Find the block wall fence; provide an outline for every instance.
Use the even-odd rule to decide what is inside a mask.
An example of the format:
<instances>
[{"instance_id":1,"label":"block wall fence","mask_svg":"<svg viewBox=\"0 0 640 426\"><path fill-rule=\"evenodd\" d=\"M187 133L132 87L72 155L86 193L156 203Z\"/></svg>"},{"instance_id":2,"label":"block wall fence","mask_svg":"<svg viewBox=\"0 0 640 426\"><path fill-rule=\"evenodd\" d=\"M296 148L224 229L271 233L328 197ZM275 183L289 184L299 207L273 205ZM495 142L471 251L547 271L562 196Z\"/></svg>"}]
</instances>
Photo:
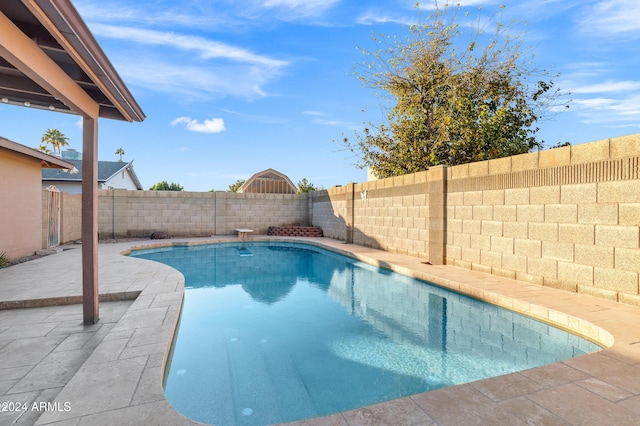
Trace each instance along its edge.
<instances>
[{"instance_id":1,"label":"block wall fence","mask_svg":"<svg viewBox=\"0 0 640 426\"><path fill-rule=\"evenodd\" d=\"M153 191L132 191L117 189L100 191L99 196L99 238L148 237L152 232L162 231L171 236L187 237L236 234L235 228L251 228L258 234L266 234L269 226L296 225L307 225L307 198L292 194L264 194L213 192Z\"/></svg>"},{"instance_id":2,"label":"block wall fence","mask_svg":"<svg viewBox=\"0 0 640 426\"><path fill-rule=\"evenodd\" d=\"M346 242L418 257L429 263L453 265L532 283L583 293L640 306L640 134L451 167L439 166L420 173L347 185L300 195L107 190L99 193L99 238L145 237L158 230L173 236L232 235L235 228L251 228L258 234L266 234L268 226L309 225L321 227L325 236ZM79 221L79 215L63 223L64 242L80 239L79 228L67 234L64 229ZM63 202L63 216L67 215L65 206L74 204L65 198Z\"/></svg>"}]
</instances>

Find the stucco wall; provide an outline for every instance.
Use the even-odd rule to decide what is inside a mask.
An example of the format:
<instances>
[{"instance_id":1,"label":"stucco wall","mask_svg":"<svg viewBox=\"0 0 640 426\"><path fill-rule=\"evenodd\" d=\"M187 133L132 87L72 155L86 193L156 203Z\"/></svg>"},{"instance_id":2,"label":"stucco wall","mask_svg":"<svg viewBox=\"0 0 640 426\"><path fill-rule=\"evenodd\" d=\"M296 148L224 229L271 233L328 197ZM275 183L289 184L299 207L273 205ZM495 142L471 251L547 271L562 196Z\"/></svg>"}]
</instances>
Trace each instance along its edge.
<instances>
[{"instance_id":1,"label":"stucco wall","mask_svg":"<svg viewBox=\"0 0 640 426\"><path fill-rule=\"evenodd\" d=\"M40 160L22 155L0 148L0 253L5 251L10 258L15 258L30 255L41 248L41 223L42 219L41 190L41 165Z\"/></svg>"}]
</instances>

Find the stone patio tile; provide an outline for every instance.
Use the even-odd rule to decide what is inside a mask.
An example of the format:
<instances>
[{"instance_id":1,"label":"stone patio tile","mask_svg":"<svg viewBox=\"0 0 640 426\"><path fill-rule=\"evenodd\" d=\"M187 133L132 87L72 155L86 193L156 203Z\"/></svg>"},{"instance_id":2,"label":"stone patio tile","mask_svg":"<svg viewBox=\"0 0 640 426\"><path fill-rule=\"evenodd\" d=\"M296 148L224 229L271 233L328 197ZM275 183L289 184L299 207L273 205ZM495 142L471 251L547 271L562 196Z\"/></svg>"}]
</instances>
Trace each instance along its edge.
<instances>
[{"instance_id":1,"label":"stone patio tile","mask_svg":"<svg viewBox=\"0 0 640 426\"><path fill-rule=\"evenodd\" d=\"M17 339L26 339L32 337L40 337L45 336L56 327L57 323L42 323L38 324L34 324L14 325L10 327L0 335L0 339L6 340Z\"/></svg>"},{"instance_id":2,"label":"stone patio tile","mask_svg":"<svg viewBox=\"0 0 640 426\"><path fill-rule=\"evenodd\" d=\"M91 341L94 336L95 331L87 332L75 332L71 329L64 330L54 330L51 335L62 335L66 338L56 347L55 352L71 351L81 349Z\"/></svg>"},{"instance_id":3,"label":"stone patio tile","mask_svg":"<svg viewBox=\"0 0 640 426\"><path fill-rule=\"evenodd\" d=\"M342 415L349 425L410 425L419 423L434 424L432 419L417 405L409 398L402 398L386 402L383 404L377 404L360 408L342 413Z\"/></svg>"},{"instance_id":4,"label":"stone patio tile","mask_svg":"<svg viewBox=\"0 0 640 426\"><path fill-rule=\"evenodd\" d=\"M155 295L147 295L143 294L139 296L135 299L135 300L131 306L130 310L134 310L145 309L149 308L155 297Z\"/></svg>"},{"instance_id":5,"label":"stone patio tile","mask_svg":"<svg viewBox=\"0 0 640 426\"><path fill-rule=\"evenodd\" d=\"M74 418L72 419L68 419L54 422L50 423L47 423L47 425L54 426L76 426L80 423L81 419L79 418Z\"/></svg>"},{"instance_id":6,"label":"stone patio tile","mask_svg":"<svg viewBox=\"0 0 640 426\"><path fill-rule=\"evenodd\" d=\"M8 344L11 343L11 342L13 339L10 340L9 339L5 340L0 340L0 349L1 349Z\"/></svg>"},{"instance_id":7,"label":"stone patio tile","mask_svg":"<svg viewBox=\"0 0 640 426\"><path fill-rule=\"evenodd\" d=\"M589 377L589 375L584 372L569 366L563 363L556 363L545 366L531 369L520 372L523 376L530 378L539 383L545 388L561 384L570 383Z\"/></svg>"},{"instance_id":8,"label":"stone patio tile","mask_svg":"<svg viewBox=\"0 0 640 426\"><path fill-rule=\"evenodd\" d=\"M133 334L135 330L136 329L132 329L120 330L114 332L112 328L109 333L105 337L102 341L117 340L126 339L128 340Z\"/></svg>"},{"instance_id":9,"label":"stone patio tile","mask_svg":"<svg viewBox=\"0 0 640 426\"><path fill-rule=\"evenodd\" d=\"M151 308L140 310L129 311L124 315L118 323L112 330L117 332L123 330L140 328L145 327L149 327L162 325L163 322L167 313L167 307L160 307L156 308Z\"/></svg>"},{"instance_id":10,"label":"stone patio tile","mask_svg":"<svg viewBox=\"0 0 640 426\"><path fill-rule=\"evenodd\" d=\"M11 380L15 379L18 380L28 373L33 367L33 365L28 365L20 367L0 368L0 377L3 380Z\"/></svg>"},{"instance_id":11,"label":"stone patio tile","mask_svg":"<svg viewBox=\"0 0 640 426\"><path fill-rule=\"evenodd\" d=\"M2 378L2 381L0 381L0 396L3 395L10 389L18 382L18 379L9 379L5 380L5 377L0 374L0 378ZM5 401L5 398L0 398L0 401Z\"/></svg>"},{"instance_id":12,"label":"stone patio tile","mask_svg":"<svg viewBox=\"0 0 640 426\"><path fill-rule=\"evenodd\" d=\"M484 424L522 426L527 424L472 387L463 385L415 395L411 397L439 426L480 425Z\"/></svg>"},{"instance_id":13,"label":"stone patio tile","mask_svg":"<svg viewBox=\"0 0 640 426\"><path fill-rule=\"evenodd\" d=\"M639 415L640 415L640 396L634 396L634 397L626 399L626 400L618 402L617 405L629 410Z\"/></svg>"},{"instance_id":14,"label":"stone patio tile","mask_svg":"<svg viewBox=\"0 0 640 426\"><path fill-rule=\"evenodd\" d=\"M598 395L603 397L612 402L616 402L634 396L634 394L611 384L595 378L589 378L574 383Z\"/></svg>"},{"instance_id":15,"label":"stone patio tile","mask_svg":"<svg viewBox=\"0 0 640 426\"><path fill-rule=\"evenodd\" d=\"M33 314L24 309L9 309L7 310L0 310L0 323L4 327L10 327L18 325L21 326L29 324L39 324L46 320L51 315L46 312L40 312ZM4 289L2 300L7 300L4 294ZM39 308L42 309L52 309L50 308Z\"/></svg>"},{"instance_id":16,"label":"stone patio tile","mask_svg":"<svg viewBox=\"0 0 640 426\"><path fill-rule=\"evenodd\" d=\"M47 336L43 337L36 337L20 339L15 340L0 349L0 356L3 368L9 368L25 366L33 366L37 364L62 341L64 340L65 336Z\"/></svg>"},{"instance_id":17,"label":"stone patio tile","mask_svg":"<svg viewBox=\"0 0 640 426\"><path fill-rule=\"evenodd\" d=\"M640 424L640 416L633 412L574 384L567 384L538 392L528 396L534 402L568 422L575 425L635 425Z\"/></svg>"},{"instance_id":18,"label":"stone patio tile","mask_svg":"<svg viewBox=\"0 0 640 426\"><path fill-rule=\"evenodd\" d=\"M137 328L132 335L128 345L129 348L136 346L161 343L166 345L168 337L173 332L174 326L172 325L163 325L161 326L145 327Z\"/></svg>"},{"instance_id":19,"label":"stone patio tile","mask_svg":"<svg viewBox=\"0 0 640 426\"><path fill-rule=\"evenodd\" d=\"M69 381L84 362L89 355L91 351L77 350L75 351L53 352L48 355L30 371L10 390L9 394L35 390L42 390L51 388L62 387Z\"/></svg>"},{"instance_id":20,"label":"stone patio tile","mask_svg":"<svg viewBox=\"0 0 640 426\"><path fill-rule=\"evenodd\" d=\"M133 398L132 405L137 405L157 401L165 401L164 390L162 386L163 370L161 367L154 367L152 368L145 368Z\"/></svg>"},{"instance_id":21,"label":"stone patio tile","mask_svg":"<svg viewBox=\"0 0 640 426\"><path fill-rule=\"evenodd\" d=\"M279 425L294 426L348 426L347 421L343 418L341 414L335 414L327 416L312 419L296 421L282 424Z\"/></svg>"},{"instance_id":22,"label":"stone patio tile","mask_svg":"<svg viewBox=\"0 0 640 426\"><path fill-rule=\"evenodd\" d=\"M470 384L489 398L494 401L500 401L525 395L542 389L542 385L535 381L519 373L513 373L511 374L474 382Z\"/></svg>"},{"instance_id":23,"label":"stone patio tile","mask_svg":"<svg viewBox=\"0 0 640 426\"><path fill-rule=\"evenodd\" d=\"M10 425L19 424L28 425L29 423L20 421L19 419L28 414L32 403L37 399L41 392L39 391L34 391L30 392L26 392L12 395L10 398L5 397L1 397L0 401L11 402L15 406L18 404L19 409L0 411L0 425ZM23 406L24 403L27 406Z\"/></svg>"},{"instance_id":24,"label":"stone patio tile","mask_svg":"<svg viewBox=\"0 0 640 426\"><path fill-rule=\"evenodd\" d=\"M572 426L571 424L525 397L520 397L502 401L498 404L502 407L518 418L525 419L528 425L543 426Z\"/></svg>"},{"instance_id":25,"label":"stone patio tile","mask_svg":"<svg viewBox=\"0 0 640 426\"><path fill-rule=\"evenodd\" d=\"M631 365L618 361L600 353L596 353L586 357L579 357L565 360L564 363L582 371L594 377L635 394L640 394L640 367Z\"/></svg>"},{"instance_id":26,"label":"stone patio tile","mask_svg":"<svg viewBox=\"0 0 640 426\"><path fill-rule=\"evenodd\" d=\"M52 403L57 394L60 392L61 388L53 388L44 390L35 397L33 401L34 405L28 411L24 412L16 424L16 426L23 425L28 425L30 426L35 424L40 416L47 410L62 410L66 409L63 405Z\"/></svg>"},{"instance_id":27,"label":"stone patio tile","mask_svg":"<svg viewBox=\"0 0 640 426\"><path fill-rule=\"evenodd\" d=\"M69 401L72 405L70 412L45 412L39 419L38 424L67 419L93 413L99 413L120 408L127 407L130 403L146 363L146 356L124 360L113 361L97 364L84 365L69 382L67 386L61 391L56 400L63 403Z\"/></svg>"},{"instance_id":28,"label":"stone patio tile","mask_svg":"<svg viewBox=\"0 0 640 426\"><path fill-rule=\"evenodd\" d=\"M184 417L174 410L167 401L161 401L138 405L112 410L83 417L78 424L80 426L102 426L125 425L137 424L138 425L173 425L177 426L186 425L198 425L199 423L194 422Z\"/></svg>"},{"instance_id":29,"label":"stone patio tile","mask_svg":"<svg viewBox=\"0 0 640 426\"><path fill-rule=\"evenodd\" d=\"M177 302L179 303L182 299L183 296L181 292L174 292L172 293L163 293L157 294L153 301L151 305L152 307L167 306L173 306Z\"/></svg>"},{"instance_id":30,"label":"stone patio tile","mask_svg":"<svg viewBox=\"0 0 640 426\"><path fill-rule=\"evenodd\" d=\"M125 339L105 340L100 343L85 363L85 365L99 364L116 361L126 346L129 339L125 337Z\"/></svg>"},{"instance_id":31,"label":"stone patio tile","mask_svg":"<svg viewBox=\"0 0 640 426\"><path fill-rule=\"evenodd\" d=\"M166 349L167 345L166 343L158 343L156 344L142 345L130 347L128 344L121 353L119 359L136 358L134 357L146 356L154 354L164 354Z\"/></svg>"}]
</instances>

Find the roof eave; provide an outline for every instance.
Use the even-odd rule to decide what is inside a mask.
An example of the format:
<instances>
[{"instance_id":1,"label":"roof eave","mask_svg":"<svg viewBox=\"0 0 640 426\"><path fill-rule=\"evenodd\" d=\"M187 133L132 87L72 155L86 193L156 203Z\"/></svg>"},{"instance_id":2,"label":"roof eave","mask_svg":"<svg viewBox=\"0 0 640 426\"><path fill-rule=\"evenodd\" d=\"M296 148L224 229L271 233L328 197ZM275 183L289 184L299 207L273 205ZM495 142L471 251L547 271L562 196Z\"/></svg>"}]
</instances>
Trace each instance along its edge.
<instances>
[{"instance_id":1,"label":"roof eave","mask_svg":"<svg viewBox=\"0 0 640 426\"><path fill-rule=\"evenodd\" d=\"M40 160L42 168L55 168L72 170L75 166L68 162L40 151L12 141L6 138L0 137L0 147L1 147L25 156Z\"/></svg>"},{"instance_id":2,"label":"roof eave","mask_svg":"<svg viewBox=\"0 0 640 426\"><path fill-rule=\"evenodd\" d=\"M70 0L21 0L73 58L82 69L112 103L122 116L114 118L114 114L107 111L102 111L101 116L129 121L143 121L146 117L144 113L128 89L80 16Z\"/></svg>"}]
</instances>

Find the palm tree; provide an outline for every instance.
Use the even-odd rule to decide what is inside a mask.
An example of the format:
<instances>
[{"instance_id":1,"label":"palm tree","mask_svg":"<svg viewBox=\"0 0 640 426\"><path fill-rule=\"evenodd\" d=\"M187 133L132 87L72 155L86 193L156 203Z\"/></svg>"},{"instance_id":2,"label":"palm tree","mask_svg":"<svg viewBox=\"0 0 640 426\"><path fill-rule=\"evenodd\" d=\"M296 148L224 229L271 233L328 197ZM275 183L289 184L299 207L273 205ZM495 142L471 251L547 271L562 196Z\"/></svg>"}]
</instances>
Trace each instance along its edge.
<instances>
[{"instance_id":1,"label":"palm tree","mask_svg":"<svg viewBox=\"0 0 640 426\"><path fill-rule=\"evenodd\" d=\"M125 155L125 150L124 152L123 148L118 148L115 152L115 154L120 155L119 160L120 162L124 161L122 159L123 155Z\"/></svg>"},{"instance_id":2,"label":"palm tree","mask_svg":"<svg viewBox=\"0 0 640 426\"><path fill-rule=\"evenodd\" d=\"M41 140L41 151L43 146L46 147L47 143L51 145L54 153L60 153L61 147L68 146L69 138L64 135L60 130L56 129L47 129L47 131L42 135Z\"/></svg>"},{"instance_id":3,"label":"palm tree","mask_svg":"<svg viewBox=\"0 0 640 426\"><path fill-rule=\"evenodd\" d=\"M38 150L47 154L51 154L51 150L48 147L46 143L42 143L41 141L40 147L39 145Z\"/></svg>"}]
</instances>

